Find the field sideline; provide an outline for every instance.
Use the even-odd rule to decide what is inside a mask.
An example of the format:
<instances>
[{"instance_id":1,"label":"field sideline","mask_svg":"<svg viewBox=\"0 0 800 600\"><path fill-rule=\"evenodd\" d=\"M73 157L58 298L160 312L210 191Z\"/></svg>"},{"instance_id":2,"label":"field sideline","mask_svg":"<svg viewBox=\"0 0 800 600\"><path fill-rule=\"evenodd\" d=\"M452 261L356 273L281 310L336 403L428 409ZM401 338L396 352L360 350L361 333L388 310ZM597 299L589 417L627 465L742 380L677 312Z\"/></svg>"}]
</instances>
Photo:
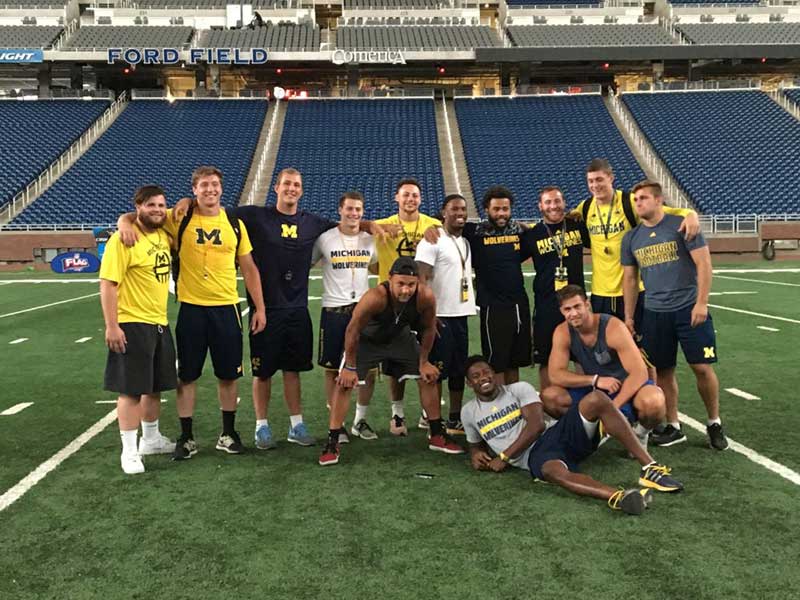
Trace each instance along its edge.
<instances>
[{"instance_id":1,"label":"field sideline","mask_svg":"<svg viewBox=\"0 0 800 600\"><path fill-rule=\"evenodd\" d=\"M794 444L799 428L796 336L800 328L800 260L719 266L715 271L711 309L717 331L722 418L734 448L724 453L713 453L691 423L705 427L705 413L688 370L679 358L680 408L690 441L674 448L652 450L687 486L683 495L656 497L651 509L639 519L612 513L599 501L578 499L552 486L536 484L520 471L497 475L471 472L466 458L428 453L421 429L402 440L388 435L389 409L385 384L378 384L369 419L381 438L373 443L357 440L343 448L341 465L323 469L316 464L319 448L300 448L284 442L288 421L279 379L274 387L270 421L280 443L278 450L230 457L212 449L220 425L210 364L200 384L195 429L201 453L187 463L172 463L167 456L147 457L145 475L128 478L119 469L119 441L111 395L100 388L106 351L96 281L83 275L60 279L41 273L0 274L0 540L0 598L202 598L226 595L236 598L404 598L446 595L463 598L688 598L794 598L800 579L798 568L800 449ZM615 443L607 444L585 464L585 471L612 484L633 485L638 470ZM304 414L313 434L322 439L328 426L320 369L303 375ZM252 449L253 414L248 375L241 380L238 428L246 445ZM163 404L162 431L174 439L178 429L172 392ZM413 426L419 414L418 393L409 386L406 404L407 421ZM478 351L477 319L471 323L472 349ZM312 280L310 295L321 296L321 281ZM316 324L320 301L311 300L311 314ZM523 379L537 385L533 369L524 370ZM42 480L29 487L37 468ZM178 305L170 302L172 323Z\"/></svg>"}]
</instances>

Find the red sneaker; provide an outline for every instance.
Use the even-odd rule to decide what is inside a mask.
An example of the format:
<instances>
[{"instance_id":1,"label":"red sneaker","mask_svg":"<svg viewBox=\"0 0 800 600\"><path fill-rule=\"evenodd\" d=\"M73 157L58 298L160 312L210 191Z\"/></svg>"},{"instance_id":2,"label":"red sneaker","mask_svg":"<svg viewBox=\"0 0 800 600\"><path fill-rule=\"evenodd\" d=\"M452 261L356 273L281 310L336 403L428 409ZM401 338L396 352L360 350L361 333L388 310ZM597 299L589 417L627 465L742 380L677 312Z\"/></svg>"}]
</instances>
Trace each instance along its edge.
<instances>
[{"instance_id":1,"label":"red sneaker","mask_svg":"<svg viewBox=\"0 0 800 600\"><path fill-rule=\"evenodd\" d=\"M466 451L450 437L442 434L430 436L428 446L430 450L451 454L462 454Z\"/></svg>"},{"instance_id":2,"label":"red sneaker","mask_svg":"<svg viewBox=\"0 0 800 600\"><path fill-rule=\"evenodd\" d=\"M337 444L329 441L326 445L321 454L319 460L319 465L324 466L338 464L340 452Z\"/></svg>"}]
</instances>

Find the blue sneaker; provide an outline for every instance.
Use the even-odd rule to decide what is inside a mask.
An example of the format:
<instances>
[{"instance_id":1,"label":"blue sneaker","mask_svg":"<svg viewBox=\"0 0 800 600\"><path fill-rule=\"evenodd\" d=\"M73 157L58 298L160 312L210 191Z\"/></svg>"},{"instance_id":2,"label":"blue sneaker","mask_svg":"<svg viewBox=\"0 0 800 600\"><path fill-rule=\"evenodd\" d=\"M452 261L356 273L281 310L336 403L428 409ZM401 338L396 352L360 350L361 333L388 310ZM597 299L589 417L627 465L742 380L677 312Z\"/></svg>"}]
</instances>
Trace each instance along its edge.
<instances>
[{"instance_id":1,"label":"blue sneaker","mask_svg":"<svg viewBox=\"0 0 800 600\"><path fill-rule=\"evenodd\" d=\"M255 436L255 445L257 449L264 450L275 449L277 446L273 439L271 429L269 425L261 425L256 429Z\"/></svg>"},{"instance_id":2,"label":"blue sneaker","mask_svg":"<svg viewBox=\"0 0 800 600\"><path fill-rule=\"evenodd\" d=\"M287 441L298 444L302 446L313 446L316 442L315 438L310 435L304 423L301 422L296 426L290 429L287 437Z\"/></svg>"}]
</instances>

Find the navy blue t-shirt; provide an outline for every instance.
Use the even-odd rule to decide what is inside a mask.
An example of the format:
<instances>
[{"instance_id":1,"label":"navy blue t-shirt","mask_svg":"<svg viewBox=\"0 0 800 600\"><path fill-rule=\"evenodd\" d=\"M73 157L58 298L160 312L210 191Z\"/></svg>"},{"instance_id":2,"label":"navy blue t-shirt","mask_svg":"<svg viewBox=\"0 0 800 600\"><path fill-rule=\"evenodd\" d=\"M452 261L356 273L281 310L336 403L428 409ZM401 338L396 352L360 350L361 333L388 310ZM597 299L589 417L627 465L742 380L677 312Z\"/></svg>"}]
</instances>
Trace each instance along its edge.
<instances>
[{"instance_id":1,"label":"navy blue t-shirt","mask_svg":"<svg viewBox=\"0 0 800 600\"><path fill-rule=\"evenodd\" d=\"M472 253L472 264L476 274L476 302L478 306L528 304L521 267L522 258L520 248L521 235L525 230L524 226L511 219L503 229L496 229L488 220L478 224L468 223L464 226L463 237L469 241Z\"/></svg>"},{"instance_id":2,"label":"navy blue t-shirt","mask_svg":"<svg viewBox=\"0 0 800 600\"><path fill-rule=\"evenodd\" d=\"M253 249L253 257L260 273L266 309L305 308L308 304L308 280L314 243L320 235L339 224L308 212L300 210L294 215L283 214L273 206L266 207L246 206L236 208L235 214L246 226ZM248 302L252 304L248 293Z\"/></svg>"},{"instance_id":3,"label":"navy blue t-shirt","mask_svg":"<svg viewBox=\"0 0 800 600\"><path fill-rule=\"evenodd\" d=\"M583 250L588 241L588 234L583 223L567 220L554 224L546 224L543 220L522 234L522 258L532 258L536 274L533 283L534 296L537 307L545 303L554 303L557 309L555 282L555 270L560 264L567 268L568 283L585 287L583 267ZM563 255L560 261L559 254L559 247Z\"/></svg>"}]
</instances>

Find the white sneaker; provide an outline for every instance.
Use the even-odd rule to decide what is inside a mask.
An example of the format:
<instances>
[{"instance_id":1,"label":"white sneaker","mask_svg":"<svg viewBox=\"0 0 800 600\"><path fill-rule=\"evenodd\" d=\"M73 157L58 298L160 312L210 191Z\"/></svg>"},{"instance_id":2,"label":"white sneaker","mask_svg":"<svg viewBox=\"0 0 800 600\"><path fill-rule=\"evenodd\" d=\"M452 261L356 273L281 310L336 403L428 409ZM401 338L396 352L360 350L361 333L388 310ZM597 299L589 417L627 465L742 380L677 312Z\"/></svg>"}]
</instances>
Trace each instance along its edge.
<instances>
[{"instance_id":1,"label":"white sneaker","mask_svg":"<svg viewBox=\"0 0 800 600\"><path fill-rule=\"evenodd\" d=\"M139 454L142 456L158 454L168 454L173 452L176 443L163 435L159 435L155 440L146 440L143 438L140 439L138 448Z\"/></svg>"},{"instance_id":2,"label":"white sneaker","mask_svg":"<svg viewBox=\"0 0 800 600\"><path fill-rule=\"evenodd\" d=\"M143 473L145 470L141 457L137 454L123 452L121 455L121 465L122 469L125 473L130 475Z\"/></svg>"}]
</instances>

